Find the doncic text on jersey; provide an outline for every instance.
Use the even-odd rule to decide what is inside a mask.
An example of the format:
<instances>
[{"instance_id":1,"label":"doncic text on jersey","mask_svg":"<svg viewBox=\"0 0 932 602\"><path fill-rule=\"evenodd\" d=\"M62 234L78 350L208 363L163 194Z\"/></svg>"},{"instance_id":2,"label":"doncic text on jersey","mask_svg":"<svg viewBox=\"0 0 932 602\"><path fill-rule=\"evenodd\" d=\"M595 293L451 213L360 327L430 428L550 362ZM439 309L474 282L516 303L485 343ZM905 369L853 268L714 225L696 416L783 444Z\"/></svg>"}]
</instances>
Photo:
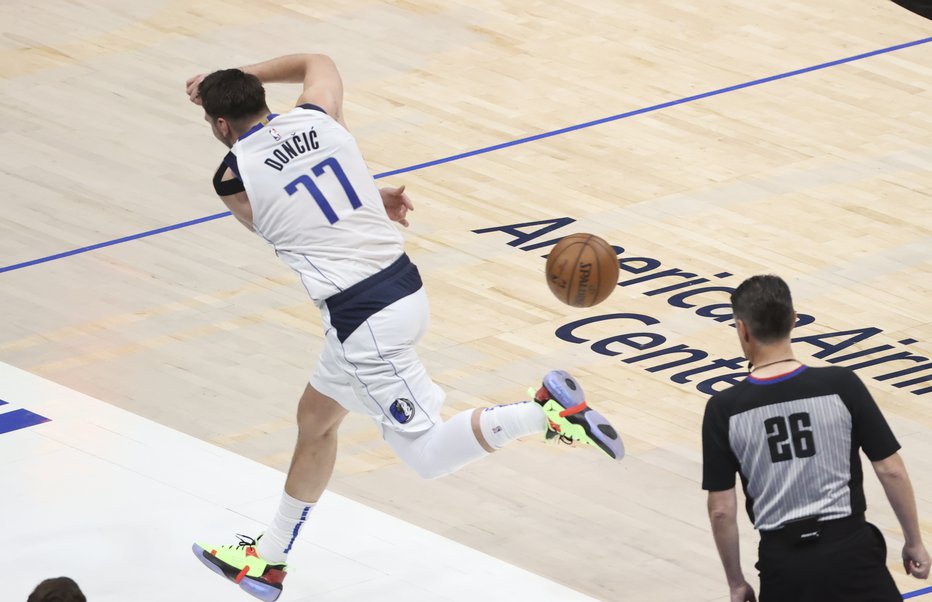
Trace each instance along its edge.
<instances>
[{"instance_id":1,"label":"doncic text on jersey","mask_svg":"<svg viewBox=\"0 0 932 602\"><path fill-rule=\"evenodd\" d=\"M272 156L267 157L263 162L278 171L282 171L285 165L295 158L309 151L318 149L320 145L317 139L317 134L313 127L309 131L297 133L293 133L282 142L277 149L273 151ZM268 132L276 141L283 140L284 137L273 127L269 127Z\"/></svg>"}]
</instances>

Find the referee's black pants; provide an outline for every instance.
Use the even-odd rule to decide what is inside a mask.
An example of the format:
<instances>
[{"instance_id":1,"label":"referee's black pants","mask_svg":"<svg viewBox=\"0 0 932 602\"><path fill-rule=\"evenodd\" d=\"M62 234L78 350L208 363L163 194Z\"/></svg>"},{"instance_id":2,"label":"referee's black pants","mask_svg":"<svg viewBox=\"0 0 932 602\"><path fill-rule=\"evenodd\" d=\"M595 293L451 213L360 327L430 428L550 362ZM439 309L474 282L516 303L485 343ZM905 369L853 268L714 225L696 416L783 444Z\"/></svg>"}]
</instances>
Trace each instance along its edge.
<instances>
[{"instance_id":1,"label":"referee's black pants","mask_svg":"<svg viewBox=\"0 0 932 602\"><path fill-rule=\"evenodd\" d=\"M879 530L860 516L820 524L820 536L816 539L801 540L782 530L761 533L757 568L760 574L760 602L902 602L902 598L886 565L886 544Z\"/></svg>"}]
</instances>

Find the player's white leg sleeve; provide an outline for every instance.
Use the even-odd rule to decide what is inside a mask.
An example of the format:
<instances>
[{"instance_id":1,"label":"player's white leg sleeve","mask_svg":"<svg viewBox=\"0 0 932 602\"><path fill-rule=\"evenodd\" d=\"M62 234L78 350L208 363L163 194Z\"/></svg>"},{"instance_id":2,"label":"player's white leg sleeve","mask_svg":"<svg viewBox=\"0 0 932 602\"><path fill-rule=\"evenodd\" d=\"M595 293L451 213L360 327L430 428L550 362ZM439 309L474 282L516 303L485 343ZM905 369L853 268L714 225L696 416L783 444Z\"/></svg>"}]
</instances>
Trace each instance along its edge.
<instances>
[{"instance_id":1,"label":"player's white leg sleeve","mask_svg":"<svg viewBox=\"0 0 932 602\"><path fill-rule=\"evenodd\" d=\"M480 428L483 436L491 447L500 449L510 442L521 437L544 432L547 426L547 420L542 408L538 403L528 401L485 408L480 415Z\"/></svg>"},{"instance_id":2,"label":"player's white leg sleeve","mask_svg":"<svg viewBox=\"0 0 932 602\"><path fill-rule=\"evenodd\" d=\"M458 414L446 422L438 422L428 430L418 433L406 433L385 429L385 440L402 460L416 471L421 477L430 479L437 478L453 473L464 466L488 454L479 443L472 429L471 422L472 409Z\"/></svg>"}]
</instances>

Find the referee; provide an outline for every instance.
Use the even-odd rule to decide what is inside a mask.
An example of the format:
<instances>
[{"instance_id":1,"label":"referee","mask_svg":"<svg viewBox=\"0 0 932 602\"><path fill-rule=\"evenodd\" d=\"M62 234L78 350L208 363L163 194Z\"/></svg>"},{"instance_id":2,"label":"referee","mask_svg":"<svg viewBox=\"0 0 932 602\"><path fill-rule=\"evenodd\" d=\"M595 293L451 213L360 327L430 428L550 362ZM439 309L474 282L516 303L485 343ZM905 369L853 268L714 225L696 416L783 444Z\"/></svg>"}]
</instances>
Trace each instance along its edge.
<instances>
[{"instance_id":1,"label":"referee","mask_svg":"<svg viewBox=\"0 0 932 602\"><path fill-rule=\"evenodd\" d=\"M874 400L856 374L842 367L811 368L794 359L789 338L796 318L787 284L775 275L750 277L733 292L731 300L740 345L751 366L748 379L713 396L707 404L703 422L703 489L708 491L708 510L715 542L723 564L733 602L755 602L754 589L746 582L740 565L735 474L739 472L746 499L746 508L754 527L760 531L759 562L761 602L898 602L902 600L886 564L886 546L879 529L864 520L865 504L859 450L863 450L873 466L903 530L905 542L902 553L905 571L919 579L928 578L930 558L921 540L914 495L904 463L897 452L900 447Z\"/></svg>"}]
</instances>

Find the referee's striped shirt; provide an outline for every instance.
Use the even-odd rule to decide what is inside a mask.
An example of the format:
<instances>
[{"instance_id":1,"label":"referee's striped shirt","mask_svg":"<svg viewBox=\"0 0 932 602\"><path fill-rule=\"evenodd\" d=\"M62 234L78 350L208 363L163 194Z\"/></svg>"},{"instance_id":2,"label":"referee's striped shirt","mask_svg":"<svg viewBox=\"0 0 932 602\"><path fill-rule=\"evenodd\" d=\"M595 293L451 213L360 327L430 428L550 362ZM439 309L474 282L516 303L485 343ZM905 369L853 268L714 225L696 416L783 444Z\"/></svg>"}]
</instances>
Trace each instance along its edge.
<instances>
[{"instance_id":1,"label":"referee's striped shirt","mask_svg":"<svg viewBox=\"0 0 932 602\"><path fill-rule=\"evenodd\" d=\"M900 446L875 402L856 374L843 367L811 368L802 366L792 372L768 379L749 377L739 384L713 396L707 404L703 422L703 490L722 491L735 487L735 473L740 474L747 502L747 511L756 529L763 530L779 529L787 522L811 517L826 521L862 513L866 510L859 450L863 449L870 461L882 460L899 450Z\"/></svg>"}]
</instances>

